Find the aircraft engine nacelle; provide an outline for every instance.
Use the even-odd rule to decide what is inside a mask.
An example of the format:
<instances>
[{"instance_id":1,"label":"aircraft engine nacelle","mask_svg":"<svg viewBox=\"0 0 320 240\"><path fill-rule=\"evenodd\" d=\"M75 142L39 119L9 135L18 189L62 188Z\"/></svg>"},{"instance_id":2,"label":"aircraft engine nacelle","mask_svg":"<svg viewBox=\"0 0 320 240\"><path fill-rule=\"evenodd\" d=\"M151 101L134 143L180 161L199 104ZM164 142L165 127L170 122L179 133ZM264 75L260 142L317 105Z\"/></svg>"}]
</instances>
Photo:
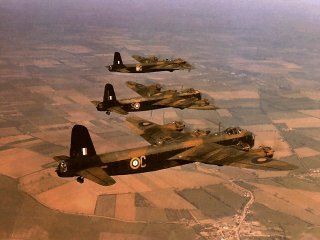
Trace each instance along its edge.
<instances>
[{"instance_id":1,"label":"aircraft engine nacelle","mask_svg":"<svg viewBox=\"0 0 320 240\"><path fill-rule=\"evenodd\" d=\"M184 130L185 126L185 124L181 121L174 121L165 125L164 125L167 129L176 130L174 131L179 131L179 132Z\"/></svg>"},{"instance_id":2,"label":"aircraft engine nacelle","mask_svg":"<svg viewBox=\"0 0 320 240\"><path fill-rule=\"evenodd\" d=\"M265 155L267 157L272 158L274 154L274 152L275 152L273 148L269 146L259 146L260 151L262 151Z\"/></svg>"},{"instance_id":3,"label":"aircraft engine nacelle","mask_svg":"<svg viewBox=\"0 0 320 240\"><path fill-rule=\"evenodd\" d=\"M142 70L142 65L140 64L136 64L136 72L141 72Z\"/></svg>"},{"instance_id":4,"label":"aircraft engine nacelle","mask_svg":"<svg viewBox=\"0 0 320 240\"><path fill-rule=\"evenodd\" d=\"M261 157L272 158L274 154L274 152L275 152L273 148L269 146L259 146L259 148L257 149L252 149L253 152L259 155L261 155Z\"/></svg>"},{"instance_id":5,"label":"aircraft engine nacelle","mask_svg":"<svg viewBox=\"0 0 320 240\"><path fill-rule=\"evenodd\" d=\"M193 131L192 134L192 135L196 137L200 137L209 135L211 131L209 130L205 130L197 129Z\"/></svg>"},{"instance_id":6,"label":"aircraft engine nacelle","mask_svg":"<svg viewBox=\"0 0 320 240\"><path fill-rule=\"evenodd\" d=\"M155 85L150 85L149 90L150 88L150 92L155 93L157 93L161 91L162 90L162 86L159 84L153 84Z\"/></svg>"}]
</instances>

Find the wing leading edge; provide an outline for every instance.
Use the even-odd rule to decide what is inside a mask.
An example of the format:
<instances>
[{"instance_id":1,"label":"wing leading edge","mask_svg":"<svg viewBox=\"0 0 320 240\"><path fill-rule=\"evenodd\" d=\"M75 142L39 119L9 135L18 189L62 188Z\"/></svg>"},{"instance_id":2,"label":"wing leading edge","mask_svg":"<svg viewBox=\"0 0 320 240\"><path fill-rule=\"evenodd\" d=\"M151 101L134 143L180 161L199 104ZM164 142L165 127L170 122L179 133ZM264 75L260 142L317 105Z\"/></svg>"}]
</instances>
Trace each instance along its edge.
<instances>
[{"instance_id":1,"label":"wing leading edge","mask_svg":"<svg viewBox=\"0 0 320 240\"><path fill-rule=\"evenodd\" d=\"M159 84L155 84L147 86L139 83L136 83L132 81L127 81L126 84L127 86L141 96L146 98L151 97L156 94L161 92L162 87Z\"/></svg>"},{"instance_id":2,"label":"wing leading edge","mask_svg":"<svg viewBox=\"0 0 320 240\"><path fill-rule=\"evenodd\" d=\"M126 118L126 120L129 124L130 129L134 132L139 135L147 141L152 145L167 142L169 142L186 137L187 137L187 134L180 132L179 127L185 127L179 125L183 124L178 121L179 122L174 122L164 125L159 125L153 122L149 121L146 120L136 116L130 116Z\"/></svg>"},{"instance_id":3,"label":"wing leading edge","mask_svg":"<svg viewBox=\"0 0 320 240\"><path fill-rule=\"evenodd\" d=\"M155 103L153 104L156 106L170 107L183 109L186 108L201 110L214 110L219 109L219 108L211 104L207 101L202 99L203 100L200 100L195 97L185 98L177 97L173 97L171 98L167 98L162 100Z\"/></svg>"}]
</instances>

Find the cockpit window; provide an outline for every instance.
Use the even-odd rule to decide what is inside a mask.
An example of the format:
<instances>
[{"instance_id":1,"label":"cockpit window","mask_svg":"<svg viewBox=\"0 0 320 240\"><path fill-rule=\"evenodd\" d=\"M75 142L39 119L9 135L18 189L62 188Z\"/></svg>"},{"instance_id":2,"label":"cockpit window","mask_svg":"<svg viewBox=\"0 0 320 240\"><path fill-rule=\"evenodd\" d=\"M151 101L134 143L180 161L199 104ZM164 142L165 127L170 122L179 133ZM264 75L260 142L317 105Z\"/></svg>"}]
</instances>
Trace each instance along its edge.
<instances>
[{"instance_id":1,"label":"cockpit window","mask_svg":"<svg viewBox=\"0 0 320 240\"><path fill-rule=\"evenodd\" d=\"M227 128L224 132L224 133L229 135L240 134L242 131L242 129L238 127L230 127L232 128Z\"/></svg>"}]
</instances>

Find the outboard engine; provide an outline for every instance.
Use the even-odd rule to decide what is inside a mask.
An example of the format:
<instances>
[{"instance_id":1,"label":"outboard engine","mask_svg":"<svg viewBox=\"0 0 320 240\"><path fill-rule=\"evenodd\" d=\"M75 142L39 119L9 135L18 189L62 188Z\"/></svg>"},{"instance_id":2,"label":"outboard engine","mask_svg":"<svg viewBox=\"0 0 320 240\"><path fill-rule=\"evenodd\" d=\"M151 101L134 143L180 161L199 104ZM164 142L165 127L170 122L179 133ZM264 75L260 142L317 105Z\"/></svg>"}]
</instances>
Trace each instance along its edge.
<instances>
[{"instance_id":1,"label":"outboard engine","mask_svg":"<svg viewBox=\"0 0 320 240\"><path fill-rule=\"evenodd\" d=\"M179 131L179 132L184 130L185 126L185 124L181 121L174 121L165 125L164 126L168 129L174 130L175 131Z\"/></svg>"}]
</instances>

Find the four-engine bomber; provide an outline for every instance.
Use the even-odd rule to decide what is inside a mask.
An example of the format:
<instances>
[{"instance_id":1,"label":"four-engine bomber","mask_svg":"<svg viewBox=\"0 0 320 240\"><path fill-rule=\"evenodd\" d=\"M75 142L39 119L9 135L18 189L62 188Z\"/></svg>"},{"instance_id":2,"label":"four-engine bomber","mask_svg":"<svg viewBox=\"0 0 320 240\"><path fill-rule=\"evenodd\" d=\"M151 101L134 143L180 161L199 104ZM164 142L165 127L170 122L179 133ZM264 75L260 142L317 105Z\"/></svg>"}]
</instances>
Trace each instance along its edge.
<instances>
[{"instance_id":1,"label":"four-engine bomber","mask_svg":"<svg viewBox=\"0 0 320 240\"><path fill-rule=\"evenodd\" d=\"M78 182L83 183L85 178L104 186L112 185L116 182L111 176L115 175L132 174L158 170L191 163L198 162L220 166L231 166L245 168L268 170L291 170L297 167L283 161L273 159L274 150L270 147L264 146L254 149L254 133L238 127L230 127L222 132L212 133L203 130L185 131L185 126L183 122L177 121L163 125L159 125L141 118L132 116L127 118L128 125L138 134L151 144L150 146L142 147L107 153L97 154L87 128L81 125L75 125L72 130L70 152L69 156L57 156L53 158L59 163L55 171L59 177L77 177ZM126 85L142 97L117 100L113 86L109 83L105 85L103 101L92 101L98 111L105 111L108 115L112 112L125 115L129 112L143 111L170 107L182 109L186 108L204 110L214 110L218 108L202 97L199 91L191 88L179 91L175 90L169 90L163 91L161 86L157 84L147 86L129 81ZM115 52L113 65L108 66L109 71L114 72L136 73L162 71L171 71L185 69L191 70L192 66L183 59L161 60L154 56L147 58L135 55L133 56L140 64L123 64L120 53Z\"/></svg>"},{"instance_id":2,"label":"four-engine bomber","mask_svg":"<svg viewBox=\"0 0 320 240\"><path fill-rule=\"evenodd\" d=\"M115 52L114 57L113 64L105 67L111 72L132 73L139 73L154 72L167 71L172 72L176 70L190 70L194 68L186 61L180 58L174 59L158 59L156 56L144 57L136 55L131 56L140 63L134 64L123 64L121 56L119 52Z\"/></svg>"},{"instance_id":3,"label":"four-engine bomber","mask_svg":"<svg viewBox=\"0 0 320 240\"><path fill-rule=\"evenodd\" d=\"M119 114L125 115L129 112L145 111L150 110L172 107L174 108L185 109L185 108L201 110L215 110L219 108L212 104L207 99L203 99L200 92L197 90L190 88L179 91L175 90L168 90L162 91L162 87L158 84L154 84L147 86L140 84L134 82L128 81L127 86L142 96L140 97L125 99L117 100L115 92L113 86L109 83L105 85L103 100L102 102L98 101L91 101L96 107L98 111L105 111L108 115L112 112L115 112Z\"/></svg>"},{"instance_id":4,"label":"four-engine bomber","mask_svg":"<svg viewBox=\"0 0 320 240\"><path fill-rule=\"evenodd\" d=\"M77 181L82 183L85 178L105 186L112 185L116 181L110 176L118 175L139 173L158 170L194 162L198 162L221 166L233 166L243 168L270 170L291 170L297 168L285 162L273 159L273 150L269 147L262 147L255 149L251 149L254 145L254 134L248 131L240 128L229 128L222 132L212 134L207 131L184 132L184 123L179 122L175 122L161 126L152 122L136 117L128 117L127 120L132 129L152 145L148 146L120 151L98 154L96 152L87 128L81 125L75 125L72 130L71 139L70 156L56 156L54 159L58 161L57 174L61 177L77 177Z\"/></svg>"}]
</instances>

